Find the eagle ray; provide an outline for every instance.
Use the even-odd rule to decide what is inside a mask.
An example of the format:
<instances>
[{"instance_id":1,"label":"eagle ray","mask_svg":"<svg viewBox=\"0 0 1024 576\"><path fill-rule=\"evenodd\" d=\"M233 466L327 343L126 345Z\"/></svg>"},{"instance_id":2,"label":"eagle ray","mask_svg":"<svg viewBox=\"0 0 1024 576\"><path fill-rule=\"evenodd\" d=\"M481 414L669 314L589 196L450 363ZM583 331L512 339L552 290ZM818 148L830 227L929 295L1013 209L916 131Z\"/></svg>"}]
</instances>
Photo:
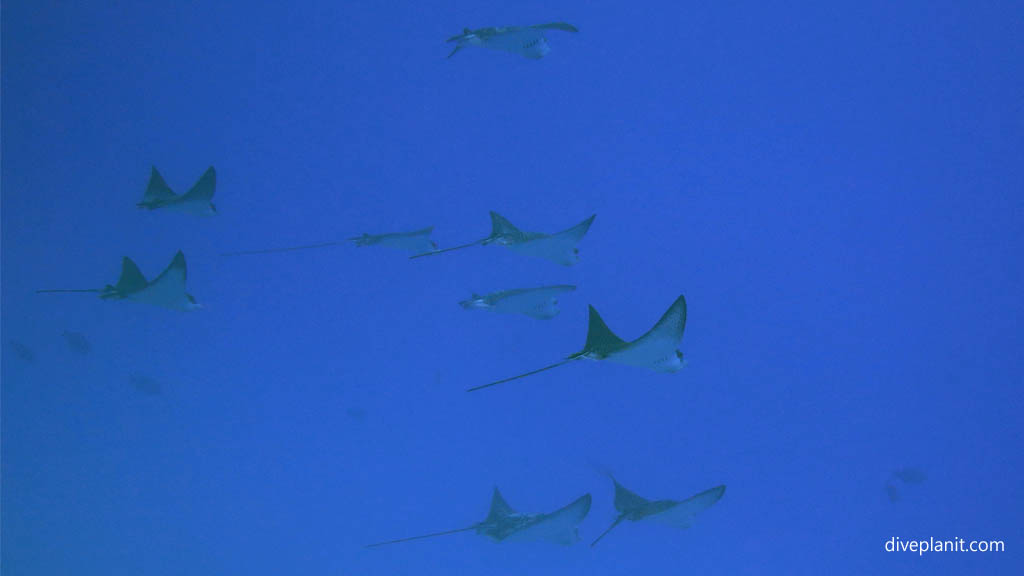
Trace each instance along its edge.
<instances>
[{"instance_id":1,"label":"eagle ray","mask_svg":"<svg viewBox=\"0 0 1024 576\"><path fill-rule=\"evenodd\" d=\"M474 293L470 299L459 302L463 308L469 310L488 310L499 313L510 313L521 314L540 319L551 319L558 315L560 311L558 307L558 294L575 291L577 287L570 285L553 285L533 288L502 290L481 296Z\"/></svg>"},{"instance_id":2,"label":"eagle ray","mask_svg":"<svg viewBox=\"0 0 1024 576\"><path fill-rule=\"evenodd\" d=\"M626 520L633 522L648 520L662 522L680 528L689 528L697 514L707 509L719 501L725 492L725 484L704 491L684 500L650 500L640 496L621 485L613 476L609 475L614 484L615 492L614 505L618 515L609 527L602 532L589 546L594 546L616 527Z\"/></svg>"},{"instance_id":3,"label":"eagle ray","mask_svg":"<svg viewBox=\"0 0 1024 576\"><path fill-rule=\"evenodd\" d=\"M106 300L123 300L140 302L170 309L187 311L201 308L192 295L186 292L187 268L184 254L179 250L168 266L153 281L147 281L135 263L128 257L122 258L122 272L116 284L108 285L101 289L45 289L35 291L39 293L98 293L100 298Z\"/></svg>"},{"instance_id":4,"label":"eagle ray","mask_svg":"<svg viewBox=\"0 0 1024 576\"><path fill-rule=\"evenodd\" d=\"M554 22L528 26L488 27L472 30L466 27L461 34L450 37L447 42L455 42L456 46L446 58L450 58L467 46L476 46L518 54L526 58L535 60L543 58L551 50L543 31L550 30L557 30L575 33L579 30L573 25L563 22Z\"/></svg>"},{"instance_id":5,"label":"eagle ray","mask_svg":"<svg viewBox=\"0 0 1024 576\"><path fill-rule=\"evenodd\" d=\"M561 366L579 359L602 360L669 373L678 371L685 366L682 352L677 349L683 337L687 314L685 297L680 295L654 326L640 337L630 342L626 342L614 334L607 326L594 307L590 305L587 338L582 350L568 356L556 363L511 377L470 388L466 391L475 391L522 378Z\"/></svg>"},{"instance_id":6,"label":"eagle ray","mask_svg":"<svg viewBox=\"0 0 1024 576\"><path fill-rule=\"evenodd\" d=\"M495 486L488 515L484 520L465 527L368 544L367 548L375 547L471 531L497 542L508 541L547 541L569 546L578 540L577 526L588 515L592 501L591 494L585 494L564 507L549 513L527 514L517 513L506 501Z\"/></svg>"},{"instance_id":7,"label":"eagle ray","mask_svg":"<svg viewBox=\"0 0 1024 576\"><path fill-rule=\"evenodd\" d=\"M211 216L217 213L216 206L211 202L216 188L216 172L213 166L208 168L194 185L185 193L181 195L174 194L154 165L151 169L151 176L142 200L136 204L141 209L153 210L160 209L172 210L199 216Z\"/></svg>"},{"instance_id":8,"label":"eagle ray","mask_svg":"<svg viewBox=\"0 0 1024 576\"><path fill-rule=\"evenodd\" d=\"M578 224L568 229L552 234L522 231L498 213L491 211L492 230L489 236L472 242L442 250L435 250L411 256L412 259L430 256L479 245L499 245L528 256L543 258L564 266L570 266L579 262L577 245L587 233L596 215L592 215Z\"/></svg>"}]
</instances>

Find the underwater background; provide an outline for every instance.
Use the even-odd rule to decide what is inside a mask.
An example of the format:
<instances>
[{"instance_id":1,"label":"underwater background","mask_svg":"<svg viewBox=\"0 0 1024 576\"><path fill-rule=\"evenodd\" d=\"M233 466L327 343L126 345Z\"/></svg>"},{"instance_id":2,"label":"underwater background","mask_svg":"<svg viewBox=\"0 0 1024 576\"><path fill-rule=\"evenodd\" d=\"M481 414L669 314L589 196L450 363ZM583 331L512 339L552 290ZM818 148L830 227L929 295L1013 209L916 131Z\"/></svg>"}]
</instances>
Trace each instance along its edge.
<instances>
[{"instance_id":1,"label":"underwater background","mask_svg":"<svg viewBox=\"0 0 1024 576\"><path fill-rule=\"evenodd\" d=\"M2 6L2 570L5 575L322 574L1021 574L1024 354L1024 7L1018 2L447 2L64 2L11 0ZM348 246L225 258L223 253L431 227L442 249L487 236L491 209L527 230L555 232L597 214L572 268L487 246L411 261L402 252ZM688 301L684 370L671 374L585 361L470 395L464 389L550 363L582 347L590 303L623 339L642 335L681 293ZM485 517L494 485L521 512L551 511L587 492L595 499L574 546L490 541L469 533L369 550L372 542L467 526ZM124 255L155 276L179 249L188 259L188 289L205 308L188 313L100 300L91 294L36 295L39 288L90 288L114 282ZM592 549L589 544L615 517L609 474L645 497L681 499L723 483L727 493L686 531L640 522L623 525ZM550 32L551 53L540 61L474 47L449 58L447 38L469 28L558 21L571 22L580 33ZM547 284L575 284L553 320L462 310L469 294ZM215 218L136 209L153 165L176 191L186 190L211 165L218 170ZM890 538L1004 540L1004 553L890 553L883 547ZM927 478L887 494L894 472L910 468Z\"/></svg>"}]
</instances>

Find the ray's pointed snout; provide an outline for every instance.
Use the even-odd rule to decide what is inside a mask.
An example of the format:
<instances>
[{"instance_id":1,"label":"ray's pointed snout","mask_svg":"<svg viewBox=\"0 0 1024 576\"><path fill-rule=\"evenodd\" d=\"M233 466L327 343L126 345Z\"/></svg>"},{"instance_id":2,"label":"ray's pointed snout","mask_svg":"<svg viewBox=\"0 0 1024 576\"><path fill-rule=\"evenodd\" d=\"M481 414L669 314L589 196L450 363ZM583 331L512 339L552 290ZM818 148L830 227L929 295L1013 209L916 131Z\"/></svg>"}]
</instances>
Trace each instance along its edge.
<instances>
[{"instance_id":1,"label":"ray's pointed snout","mask_svg":"<svg viewBox=\"0 0 1024 576\"><path fill-rule=\"evenodd\" d=\"M467 310L480 309L487 308L487 304L483 299L478 297L474 297L466 300L460 301L459 303L461 307Z\"/></svg>"}]
</instances>

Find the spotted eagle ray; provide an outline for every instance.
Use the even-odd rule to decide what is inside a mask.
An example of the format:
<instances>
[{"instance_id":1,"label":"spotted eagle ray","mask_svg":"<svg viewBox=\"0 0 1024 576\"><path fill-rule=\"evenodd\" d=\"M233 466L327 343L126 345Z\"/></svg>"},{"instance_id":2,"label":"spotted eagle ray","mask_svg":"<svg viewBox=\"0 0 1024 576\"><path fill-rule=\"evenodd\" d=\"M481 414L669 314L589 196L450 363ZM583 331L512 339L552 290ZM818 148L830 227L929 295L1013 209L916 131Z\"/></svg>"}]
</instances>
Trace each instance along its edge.
<instances>
[{"instance_id":1,"label":"spotted eagle ray","mask_svg":"<svg viewBox=\"0 0 1024 576\"><path fill-rule=\"evenodd\" d=\"M433 226L409 232L405 232L378 234L364 234L339 241L332 241L287 247L231 252L221 255L228 256L247 255L286 252L335 246L347 242L351 242L360 247L367 246L379 246L401 250L418 254L436 251L438 244L429 238L433 230Z\"/></svg>"},{"instance_id":2,"label":"spotted eagle ray","mask_svg":"<svg viewBox=\"0 0 1024 576\"><path fill-rule=\"evenodd\" d=\"M596 215L592 215L580 223L566 230L552 234L525 232L515 227L505 218L491 210L492 232L488 237L466 244L440 250L436 250L412 256L411 259L434 255L479 245L496 245L503 246L525 255L543 258L565 266L570 266L579 262L577 245L587 233Z\"/></svg>"},{"instance_id":3,"label":"spotted eagle ray","mask_svg":"<svg viewBox=\"0 0 1024 576\"><path fill-rule=\"evenodd\" d=\"M550 52L550 48L543 33L548 30L559 30L576 33L578 29L570 24L562 22L549 23L522 27L515 26L509 27L489 27L472 30L465 28L462 34L452 36L447 42L455 42L456 46L448 56L449 59L466 46L480 46L486 48L505 51L521 55L529 59L540 59Z\"/></svg>"},{"instance_id":4,"label":"spotted eagle ray","mask_svg":"<svg viewBox=\"0 0 1024 576\"><path fill-rule=\"evenodd\" d=\"M101 289L59 289L37 290L37 293L98 293L101 299L110 300L122 300L140 302L170 309L186 311L201 308L193 296L185 291L187 274L185 258L182 252L178 251L166 269L152 281L147 281L135 263L128 257L123 257L121 275L115 285L108 285Z\"/></svg>"},{"instance_id":5,"label":"spotted eagle ray","mask_svg":"<svg viewBox=\"0 0 1024 576\"><path fill-rule=\"evenodd\" d=\"M560 311L558 307L558 294L575 291L577 287L570 285L555 285L535 288L515 289L494 292L481 296L474 293L470 299L460 302L461 306L468 310L480 309L493 311L499 313L517 313L540 319L549 319L558 315Z\"/></svg>"},{"instance_id":6,"label":"spotted eagle ray","mask_svg":"<svg viewBox=\"0 0 1024 576\"><path fill-rule=\"evenodd\" d=\"M210 216L216 214L216 209L212 201L216 186L216 170L211 166L206 171L189 191L181 195L175 194L166 183L156 168L152 166L150 179L142 200L136 205L140 208L151 210L160 209L171 210L199 216Z\"/></svg>"},{"instance_id":7,"label":"spotted eagle ray","mask_svg":"<svg viewBox=\"0 0 1024 576\"><path fill-rule=\"evenodd\" d=\"M680 295L649 332L630 342L626 342L614 334L607 326L593 306L589 306L589 317L586 341L582 350L568 356L559 362L515 376L471 388L467 391L479 390L535 374L561 366L580 359L603 360L621 364L645 368L660 372L676 372L685 365L682 352L677 349L682 339L685 327L687 311L685 297Z\"/></svg>"},{"instance_id":8,"label":"spotted eagle ray","mask_svg":"<svg viewBox=\"0 0 1024 576\"><path fill-rule=\"evenodd\" d=\"M562 508L550 513L527 514L519 513L510 507L502 496L499 490L495 486L488 515L484 520L463 528L375 543L366 547L374 547L469 531L473 531L496 542L511 541L547 541L563 545L570 545L579 540L577 527L587 515L591 507L592 499L590 494L585 494Z\"/></svg>"},{"instance_id":9,"label":"spotted eagle ray","mask_svg":"<svg viewBox=\"0 0 1024 576\"><path fill-rule=\"evenodd\" d=\"M720 500L725 491L725 485L720 485L697 494L685 500L648 500L625 488L612 477L615 489L614 505L618 515L611 525L591 543L591 548L624 520L636 522L646 520L664 523L680 528L689 528L697 515Z\"/></svg>"}]
</instances>

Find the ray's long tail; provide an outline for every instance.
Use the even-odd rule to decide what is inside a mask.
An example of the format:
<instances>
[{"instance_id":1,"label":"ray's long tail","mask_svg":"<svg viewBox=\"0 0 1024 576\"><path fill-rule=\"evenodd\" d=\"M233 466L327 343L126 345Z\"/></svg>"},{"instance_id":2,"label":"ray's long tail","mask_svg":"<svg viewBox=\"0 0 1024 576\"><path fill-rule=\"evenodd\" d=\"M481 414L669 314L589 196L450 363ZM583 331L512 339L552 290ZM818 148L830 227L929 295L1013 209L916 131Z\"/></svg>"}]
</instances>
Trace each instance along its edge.
<instances>
[{"instance_id":1,"label":"ray's long tail","mask_svg":"<svg viewBox=\"0 0 1024 576\"><path fill-rule=\"evenodd\" d=\"M461 245L442 249L434 250L427 252L410 256L410 259L415 259L430 256L462 249L482 244L484 243L486 239L484 239Z\"/></svg>"},{"instance_id":2,"label":"ray's long tail","mask_svg":"<svg viewBox=\"0 0 1024 576\"><path fill-rule=\"evenodd\" d=\"M620 515L613 523L592 542L589 546L593 547L603 538L617 526L625 517L624 515Z\"/></svg>"},{"instance_id":3,"label":"ray's long tail","mask_svg":"<svg viewBox=\"0 0 1024 576\"><path fill-rule=\"evenodd\" d=\"M477 528L477 525L473 525L468 527L458 529L439 532L421 535L386 541L366 545L367 548L377 547L387 545L423 539L469 531Z\"/></svg>"},{"instance_id":4,"label":"ray's long tail","mask_svg":"<svg viewBox=\"0 0 1024 576\"><path fill-rule=\"evenodd\" d=\"M577 355L573 355L559 362L534 370L521 374L486 384L470 388L466 391L470 392L476 391L519 379L556 368L581 358L583 356Z\"/></svg>"},{"instance_id":5,"label":"ray's long tail","mask_svg":"<svg viewBox=\"0 0 1024 576\"><path fill-rule=\"evenodd\" d=\"M41 289L36 291L37 294L48 293L99 293L103 291L99 289Z\"/></svg>"}]
</instances>

